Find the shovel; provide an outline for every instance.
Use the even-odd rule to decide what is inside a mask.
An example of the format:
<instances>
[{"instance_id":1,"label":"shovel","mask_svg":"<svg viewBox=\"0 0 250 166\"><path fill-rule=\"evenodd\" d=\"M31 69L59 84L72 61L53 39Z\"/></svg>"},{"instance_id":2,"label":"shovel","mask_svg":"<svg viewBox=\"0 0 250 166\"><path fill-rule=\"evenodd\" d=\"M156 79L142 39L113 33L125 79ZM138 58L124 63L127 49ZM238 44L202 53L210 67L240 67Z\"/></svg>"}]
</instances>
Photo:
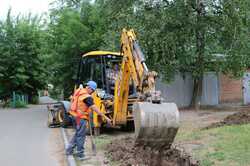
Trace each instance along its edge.
<instances>
[{"instance_id":1,"label":"shovel","mask_svg":"<svg viewBox=\"0 0 250 166\"><path fill-rule=\"evenodd\" d=\"M93 154L93 156L96 156L97 152L96 150L96 146L94 142L94 139L92 129L91 117L89 117L89 126L90 134L91 146Z\"/></svg>"}]
</instances>

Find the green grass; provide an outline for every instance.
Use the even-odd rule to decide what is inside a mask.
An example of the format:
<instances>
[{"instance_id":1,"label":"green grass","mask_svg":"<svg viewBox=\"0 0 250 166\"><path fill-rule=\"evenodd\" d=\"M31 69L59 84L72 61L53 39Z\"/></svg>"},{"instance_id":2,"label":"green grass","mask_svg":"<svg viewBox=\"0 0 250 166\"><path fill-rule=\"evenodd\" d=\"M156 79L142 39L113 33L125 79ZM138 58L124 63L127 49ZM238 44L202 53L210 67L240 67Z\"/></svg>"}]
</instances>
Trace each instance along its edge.
<instances>
[{"instance_id":1,"label":"green grass","mask_svg":"<svg viewBox=\"0 0 250 166\"><path fill-rule=\"evenodd\" d=\"M194 157L201 161L201 165L206 166L210 166L214 165L219 166L249 166L250 164L250 124L247 125L243 125L227 126L206 130L199 131L183 132L185 133L180 132L177 137L177 141L190 141L194 140L199 142L203 145L202 148L193 149Z\"/></svg>"},{"instance_id":2,"label":"green grass","mask_svg":"<svg viewBox=\"0 0 250 166\"><path fill-rule=\"evenodd\" d=\"M201 136L200 132L197 130L193 130L191 131L187 129L188 130L183 130L178 132L175 139L178 141L184 140L186 141L191 140L189 141L194 140L199 140Z\"/></svg>"}]
</instances>

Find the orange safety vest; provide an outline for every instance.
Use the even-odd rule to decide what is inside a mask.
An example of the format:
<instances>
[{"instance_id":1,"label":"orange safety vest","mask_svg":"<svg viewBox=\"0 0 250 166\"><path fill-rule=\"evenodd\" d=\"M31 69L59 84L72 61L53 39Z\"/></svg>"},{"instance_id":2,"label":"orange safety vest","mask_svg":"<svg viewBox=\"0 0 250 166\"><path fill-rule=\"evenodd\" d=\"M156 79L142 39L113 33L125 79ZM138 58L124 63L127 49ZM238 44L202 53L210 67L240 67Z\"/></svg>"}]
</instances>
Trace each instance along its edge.
<instances>
[{"instance_id":1,"label":"orange safety vest","mask_svg":"<svg viewBox=\"0 0 250 166\"><path fill-rule=\"evenodd\" d=\"M90 97L92 96L88 94L86 89L82 89L78 88L74 93L71 100L71 105L69 113L76 118L77 122L78 125L80 121L80 119L84 119L89 120L89 115L90 111L89 107L82 101L88 97Z\"/></svg>"}]
</instances>

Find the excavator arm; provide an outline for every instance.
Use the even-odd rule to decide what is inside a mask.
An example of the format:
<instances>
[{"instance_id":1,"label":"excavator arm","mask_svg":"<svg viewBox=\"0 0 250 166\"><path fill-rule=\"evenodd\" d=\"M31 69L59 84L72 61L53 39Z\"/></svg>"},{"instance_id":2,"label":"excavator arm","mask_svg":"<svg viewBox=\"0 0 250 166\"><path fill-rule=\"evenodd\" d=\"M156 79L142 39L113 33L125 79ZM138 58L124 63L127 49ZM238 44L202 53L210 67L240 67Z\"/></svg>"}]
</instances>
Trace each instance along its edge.
<instances>
[{"instance_id":1,"label":"excavator arm","mask_svg":"<svg viewBox=\"0 0 250 166\"><path fill-rule=\"evenodd\" d=\"M179 127L179 113L177 107L174 103L161 103L160 96L160 92L155 91L155 78L157 75L157 73L153 71L150 72L147 67L145 62L145 58L141 50L137 41L136 36L133 30L129 30L123 29L121 37L121 53L123 56L121 67L115 86L114 111L113 121L114 125L126 124L128 115L129 90L131 83L135 86L137 98L133 108L133 115L135 126L135 135L137 143L142 144L146 146L150 146L157 149L170 147L174 139Z\"/></svg>"},{"instance_id":2,"label":"excavator arm","mask_svg":"<svg viewBox=\"0 0 250 166\"><path fill-rule=\"evenodd\" d=\"M123 56L120 73L116 82L115 90L114 119L114 123L117 124L125 124L127 121L127 110L129 91L129 86L131 82L132 80L133 82L134 87L135 86L138 98L138 101L143 95L143 84L145 81L145 77L148 73L148 69L145 63L145 59L143 54L136 40L136 36L133 30L129 30L123 29L121 37L121 53Z\"/></svg>"},{"instance_id":3,"label":"excavator arm","mask_svg":"<svg viewBox=\"0 0 250 166\"><path fill-rule=\"evenodd\" d=\"M121 39L121 54L125 55L124 56L123 62L124 64L128 63L128 66L125 67L128 67L130 70L130 74L133 81L135 85L137 90L141 92L142 90L142 85L145 72L149 72L145 63L145 59L143 54L138 44L137 43L135 34L133 30L128 31L125 29L123 29Z\"/></svg>"}]
</instances>

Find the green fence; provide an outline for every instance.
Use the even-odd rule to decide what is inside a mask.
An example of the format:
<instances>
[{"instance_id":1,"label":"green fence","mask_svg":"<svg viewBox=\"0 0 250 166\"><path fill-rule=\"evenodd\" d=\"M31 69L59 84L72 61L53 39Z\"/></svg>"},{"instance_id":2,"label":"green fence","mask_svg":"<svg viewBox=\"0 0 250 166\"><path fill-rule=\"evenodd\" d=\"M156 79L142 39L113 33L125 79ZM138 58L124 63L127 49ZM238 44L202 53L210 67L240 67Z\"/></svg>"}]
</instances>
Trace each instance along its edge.
<instances>
[{"instance_id":1,"label":"green fence","mask_svg":"<svg viewBox=\"0 0 250 166\"><path fill-rule=\"evenodd\" d=\"M11 103L11 107L16 108L21 107L25 107L28 103L28 95L23 94L19 94L15 92L13 92L12 95Z\"/></svg>"}]
</instances>

